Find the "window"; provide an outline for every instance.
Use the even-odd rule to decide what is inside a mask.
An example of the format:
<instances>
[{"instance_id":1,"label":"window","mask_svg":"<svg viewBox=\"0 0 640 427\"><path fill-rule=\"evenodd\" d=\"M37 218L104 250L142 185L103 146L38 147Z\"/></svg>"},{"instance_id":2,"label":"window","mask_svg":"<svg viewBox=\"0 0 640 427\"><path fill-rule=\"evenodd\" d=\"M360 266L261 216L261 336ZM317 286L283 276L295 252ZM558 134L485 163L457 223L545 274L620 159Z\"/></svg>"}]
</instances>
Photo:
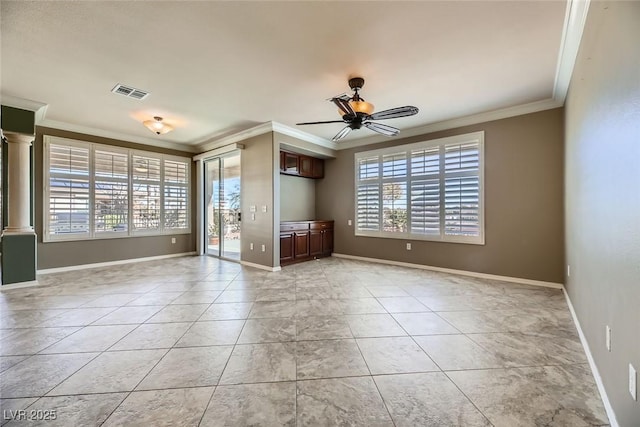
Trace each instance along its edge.
<instances>
[{"instance_id":1,"label":"window","mask_svg":"<svg viewBox=\"0 0 640 427\"><path fill-rule=\"evenodd\" d=\"M484 132L470 134L371 151L355 153L356 235L363 236L442 241L462 243L484 244L483 191L483 158Z\"/></svg>"},{"instance_id":2,"label":"window","mask_svg":"<svg viewBox=\"0 0 640 427\"><path fill-rule=\"evenodd\" d=\"M133 188L132 192L133 202L133 230L141 232L156 232L160 230L161 203L160 189L161 185L161 156L153 157L143 154L134 154L132 157L133 167L132 176Z\"/></svg>"},{"instance_id":3,"label":"window","mask_svg":"<svg viewBox=\"0 0 640 427\"><path fill-rule=\"evenodd\" d=\"M45 206L49 206L49 215L45 217L44 241L86 239L190 232L190 159L95 144L55 137L46 136L44 145L45 165Z\"/></svg>"},{"instance_id":4,"label":"window","mask_svg":"<svg viewBox=\"0 0 640 427\"><path fill-rule=\"evenodd\" d=\"M184 162L172 161L168 160L164 162L164 225L165 229L176 229L185 228L188 222L188 171L187 173L188 166Z\"/></svg>"}]
</instances>

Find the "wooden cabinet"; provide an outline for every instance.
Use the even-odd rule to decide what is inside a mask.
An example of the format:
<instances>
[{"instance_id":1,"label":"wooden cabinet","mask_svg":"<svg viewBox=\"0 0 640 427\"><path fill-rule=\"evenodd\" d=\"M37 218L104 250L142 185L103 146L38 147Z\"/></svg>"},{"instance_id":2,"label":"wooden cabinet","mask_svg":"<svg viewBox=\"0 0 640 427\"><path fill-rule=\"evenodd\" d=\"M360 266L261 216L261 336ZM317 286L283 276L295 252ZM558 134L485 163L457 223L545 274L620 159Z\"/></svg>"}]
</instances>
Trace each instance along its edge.
<instances>
[{"instance_id":1,"label":"wooden cabinet","mask_svg":"<svg viewBox=\"0 0 640 427\"><path fill-rule=\"evenodd\" d=\"M280 156L280 172L283 174L318 179L323 178L324 174L324 160L308 156L287 152L281 151Z\"/></svg>"},{"instance_id":2,"label":"wooden cabinet","mask_svg":"<svg viewBox=\"0 0 640 427\"><path fill-rule=\"evenodd\" d=\"M323 234L322 230L310 230L309 232L310 252L310 256L315 257L323 255L322 244L322 240Z\"/></svg>"},{"instance_id":3,"label":"wooden cabinet","mask_svg":"<svg viewBox=\"0 0 640 427\"><path fill-rule=\"evenodd\" d=\"M280 238L280 256L281 262L290 262L294 260L294 244L293 233L281 233Z\"/></svg>"},{"instance_id":4,"label":"wooden cabinet","mask_svg":"<svg viewBox=\"0 0 640 427\"><path fill-rule=\"evenodd\" d=\"M294 232L294 259L308 258L310 253L309 248L309 232L305 230L303 231L298 231Z\"/></svg>"},{"instance_id":5,"label":"wooden cabinet","mask_svg":"<svg viewBox=\"0 0 640 427\"><path fill-rule=\"evenodd\" d=\"M299 156L292 153L282 152L281 159L281 168L285 173L290 174L299 174Z\"/></svg>"},{"instance_id":6,"label":"wooden cabinet","mask_svg":"<svg viewBox=\"0 0 640 427\"><path fill-rule=\"evenodd\" d=\"M280 261L281 265L304 261L331 255L333 248L333 221L298 221L296 222L282 222L280 228Z\"/></svg>"},{"instance_id":7,"label":"wooden cabinet","mask_svg":"<svg viewBox=\"0 0 640 427\"><path fill-rule=\"evenodd\" d=\"M312 174L314 178L323 178L324 174L324 160L315 158L313 158L312 161Z\"/></svg>"}]
</instances>

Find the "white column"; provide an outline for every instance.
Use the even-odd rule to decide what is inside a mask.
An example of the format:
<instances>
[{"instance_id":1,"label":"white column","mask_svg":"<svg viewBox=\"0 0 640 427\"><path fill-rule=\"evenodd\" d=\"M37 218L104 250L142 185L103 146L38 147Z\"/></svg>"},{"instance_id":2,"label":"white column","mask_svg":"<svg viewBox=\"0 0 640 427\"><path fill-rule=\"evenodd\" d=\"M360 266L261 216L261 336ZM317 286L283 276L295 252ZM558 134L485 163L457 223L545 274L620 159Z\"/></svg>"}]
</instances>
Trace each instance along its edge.
<instances>
[{"instance_id":1,"label":"white column","mask_svg":"<svg viewBox=\"0 0 640 427\"><path fill-rule=\"evenodd\" d=\"M6 203L8 207L8 224L4 231L5 234L33 234L34 230L30 224L30 200L31 196L30 181L30 147L34 136L11 132L3 132L8 144L8 193Z\"/></svg>"}]
</instances>

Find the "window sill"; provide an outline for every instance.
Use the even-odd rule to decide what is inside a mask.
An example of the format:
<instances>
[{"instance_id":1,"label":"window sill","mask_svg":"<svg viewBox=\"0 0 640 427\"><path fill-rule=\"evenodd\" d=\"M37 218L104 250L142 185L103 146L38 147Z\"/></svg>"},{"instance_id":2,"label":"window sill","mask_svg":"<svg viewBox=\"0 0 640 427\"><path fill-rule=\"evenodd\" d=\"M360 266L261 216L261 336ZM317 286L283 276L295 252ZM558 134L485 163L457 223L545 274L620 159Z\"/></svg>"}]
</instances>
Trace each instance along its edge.
<instances>
[{"instance_id":1,"label":"window sill","mask_svg":"<svg viewBox=\"0 0 640 427\"><path fill-rule=\"evenodd\" d=\"M100 235L92 237L84 237L76 236L48 238L44 235L42 243L78 242L83 241L87 242L104 240L136 238L155 237L178 235L187 235L193 233L190 229L170 231L160 233L145 233L141 232L130 235L126 234L108 235Z\"/></svg>"}]
</instances>

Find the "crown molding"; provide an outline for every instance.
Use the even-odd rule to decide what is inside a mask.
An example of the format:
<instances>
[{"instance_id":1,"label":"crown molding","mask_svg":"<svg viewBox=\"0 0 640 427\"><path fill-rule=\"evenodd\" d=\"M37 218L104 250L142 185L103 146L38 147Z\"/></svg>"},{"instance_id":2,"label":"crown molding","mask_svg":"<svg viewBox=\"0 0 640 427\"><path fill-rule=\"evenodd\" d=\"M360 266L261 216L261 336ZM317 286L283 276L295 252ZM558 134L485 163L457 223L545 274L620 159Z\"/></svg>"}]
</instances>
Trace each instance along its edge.
<instances>
[{"instance_id":1,"label":"crown molding","mask_svg":"<svg viewBox=\"0 0 640 427\"><path fill-rule=\"evenodd\" d=\"M318 136L288 126L277 122L271 122L273 126L273 131L305 141L311 143L327 148L334 150L338 149L338 144L334 142Z\"/></svg>"},{"instance_id":2,"label":"crown molding","mask_svg":"<svg viewBox=\"0 0 640 427\"><path fill-rule=\"evenodd\" d=\"M431 133L460 127L502 119L546 110L561 107L562 104L550 98L548 99L487 112L462 117L402 130L401 135L402 138L423 135ZM374 144L390 140L391 138L379 135L353 140L338 144L337 150L341 150Z\"/></svg>"},{"instance_id":3,"label":"crown molding","mask_svg":"<svg viewBox=\"0 0 640 427\"><path fill-rule=\"evenodd\" d=\"M273 131L272 124L271 122L266 122L261 124L218 139L214 139L204 143L200 144L195 147L195 152L200 153L206 152L220 147L238 142Z\"/></svg>"},{"instance_id":4,"label":"crown molding","mask_svg":"<svg viewBox=\"0 0 640 427\"><path fill-rule=\"evenodd\" d=\"M39 125L39 124L45 117L48 106L49 105L38 101L30 100L9 95L2 94L0 97L0 103L3 105L30 111L33 111L35 115L35 125Z\"/></svg>"},{"instance_id":5,"label":"crown molding","mask_svg":"<svg viewBox=\"0 0 640 427\"><path fill-rule=\"evenodd\" d=\"M36 125L38 126L73 132L112 139L141 144L193 153L197 152L195 147L183 144L157 139L136 136L85 126L47 119L45 119Z\"/></svg>"},{"instance_id":6,"label":"crown molding","mask_svg":"<svg viewBox=\"0 0 640 427\"><path fill-rule=\"evenodd\" d=\"M567 94L579 49L590 4L590 0L568 0L566 8L565 18L559 52L553 92L553 99L563 104Z\"/></svg>"},{"instance_id":7,"label":"crown molding","mask_svg":"<svg viewBox=\"0 0 640 427\"><path fill-rule=\"evenodd\" d=\"M334 150L337 149L338 145L321 137L299 130L277 122L270 121L236 133L217 139L212 140L197 146L197 152L204 152L235 143L260 135L271 132L277 132L283 134L314 144Z\"/></svg>"}]
</instances>

